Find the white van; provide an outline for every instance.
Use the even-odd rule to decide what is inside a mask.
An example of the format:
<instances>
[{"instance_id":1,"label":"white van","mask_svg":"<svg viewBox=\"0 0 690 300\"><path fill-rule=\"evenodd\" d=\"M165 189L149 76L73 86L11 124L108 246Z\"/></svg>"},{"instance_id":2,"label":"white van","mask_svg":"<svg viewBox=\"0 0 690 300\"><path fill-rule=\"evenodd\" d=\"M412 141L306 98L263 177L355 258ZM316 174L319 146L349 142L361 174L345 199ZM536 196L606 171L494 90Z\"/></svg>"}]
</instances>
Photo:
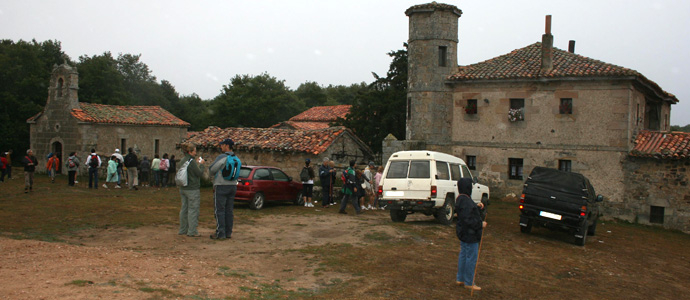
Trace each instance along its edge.
<instances>
[{"instance_id":1,"label":"white van","mask_svg":"<svg viewBox=\"0 0 690 300\"><path fill-rule=\"evenodd\" d=\"M390 211L391 219L395 222L403 222L408 214L419 212L429 215L434 215L442 224L451 224L454 214L455 199L458 197L457 182L460 178L471 178L473 182L473 191L471 197L476 203L483 202L488 205L489 193L489 188L477 182L472 176L465 162L461 159L448 154L432 151L421 150L419 151L401 151L392 154L388 161L378 188L380 199L380 204Z\"/></svg>"}]
</instances>

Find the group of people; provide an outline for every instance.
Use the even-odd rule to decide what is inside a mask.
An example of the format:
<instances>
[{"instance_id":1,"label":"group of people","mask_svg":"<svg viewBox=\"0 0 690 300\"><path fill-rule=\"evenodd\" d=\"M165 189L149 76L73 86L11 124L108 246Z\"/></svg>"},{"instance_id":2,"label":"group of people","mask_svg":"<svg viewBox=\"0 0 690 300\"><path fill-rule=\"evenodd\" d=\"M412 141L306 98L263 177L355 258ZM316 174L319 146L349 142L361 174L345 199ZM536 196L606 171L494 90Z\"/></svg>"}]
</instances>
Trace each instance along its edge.
<instances>
[{"instance_id":1,"label":"group of people","mask_svg":"<svg viewBox=\"0 0 690 300\"><path fill-rule=\"evenodd\" d=\"M223 153L217 156L215 160L209 166L209 174L213 183L214 213L216 224L215 232L210 235L211 239L220 241L230 239L233 231L234 215L234 200L237 189L237 176L225 175L227 159L237 160L239 166L241 162L236 156L233 149L234 143L232 139L225 139L219 145ZM186 173L185 180L180 186L181 207L180 214L180 223L178 234L193 237L201 236L197 231L200 206L200 179L205 169L205 160L201 157L197 157L197 150L195 146L189 143L184 143L180 146L184 154L179 171Z\"/></svg>"},{"instance_id":2,"label":"group of people","mask_svg":"<svg viewBox=\"0 0 690 300\"><path fill-rule=\"evenodd\" d=\"M344 181L342 189L343 197L339 212L345 214L347 203L352 203L358 215L364 210L368 210L383 209L378 207L377 195L376 191L382 176L383 166L376 167L374 162L370 162L363 171L358 169L355 161L351 161L348 168L340 175ZM325 157L322 164L319 168L318 174L322 189L322 208L327 208L332 205L336 204L333 194L333 190L337 179L337 172L334 162ZM305 207L314 207L312 199L315 173L311 165L311 160L307 158L304 166L300 173L300 177L303 187L303 198Z\"/></svg>"}]
</instances>

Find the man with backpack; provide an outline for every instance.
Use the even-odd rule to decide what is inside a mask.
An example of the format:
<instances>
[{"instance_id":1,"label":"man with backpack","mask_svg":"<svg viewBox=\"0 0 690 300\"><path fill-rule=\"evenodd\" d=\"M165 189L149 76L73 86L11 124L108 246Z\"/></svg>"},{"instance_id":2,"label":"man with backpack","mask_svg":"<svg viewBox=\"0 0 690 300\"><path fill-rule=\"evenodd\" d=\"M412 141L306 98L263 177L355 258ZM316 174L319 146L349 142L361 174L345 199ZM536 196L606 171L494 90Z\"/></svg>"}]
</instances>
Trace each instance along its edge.
<instances>
[{"instance_id":1,"label":"man with backpack","mask_svg":"<svg viewBox=\"0 0 690 300\"><path fill-rule=\"evenodd\" d=\"M308 157L305 161L305 165L300 173L300 179L302 183L303 187L303 191L304 207L314 207L312 202L313 188L315 174L313 169L310 165L310 160Z\"/></svg>"},{"instance_id":2,"label":"man with backpack","mask_svg":"<svg viewBox=\"0 0 690 300\"><path fill-rule=\"evenodd\" d=\"M66 165L68 173L68 184L69 186L73 186L75 185L76 173L78 169L80 162L77 156L76 157L76 152L71 152L65 165Z\"/></svg>"},{"instance_id":3,"label":"man with backpack","mask_svg":"<svg viewBox=\"0 0 690 300\"><path fill-rule=\"evenodd\" d=\"M101 165L101 159L96 153L95 149L91 149L91 153L88 157L86 161L86 165L88 166L89 182L88 186L90 190L92 187L92 182L94 188L98 190L98 169Z\"/></svg>"},{"instance_id":4,"label":"man with backpack","mask_svg":"<svg viewBox=\"0 0 690 300\"><path fill-rule=\"evenodd\" d=\"M233 152L234 140L227 138L220 143L220 147L223 153L218 156L209 168L209 173L213 179L213 188L216 225L217 225L215 233L210 236L211 239L218 240L230 239L232 234L234 218L233 210L234 206L234 200L237 189L237 180L240 172L241 162Z\"/></svg>"},{"instance_id":5,"label":"man with backpack","mask_svg":"<svg viewBox=\"0 0 690 300\"><path fill-rule=\"evenodd\" d=\"M134 152L133 147L128 148L128 154L124 158L124 164L127 171L127 181L129 190L135 189L133 190L138 190L137 186L138 182L138 175L137 168L139 164L138 158Z\"/></svg>"},{"instance_id":6,"label":"man with backpack","mask_svg":"<svg viewBox=\"0 0 690 300\"><path fill-rule=\"evenodd\" d=\"M362 214L361 209L357 202L357 198L358 186L357 188L355 173L356 163L354 160L349 162L350 166L347 170L343 172L342 177L344 181L343 191L344 197L341 203L339 213L344 214L348 214L345 210L349 201L355 209L357 215Z\"/></svg>"}]
</instances>

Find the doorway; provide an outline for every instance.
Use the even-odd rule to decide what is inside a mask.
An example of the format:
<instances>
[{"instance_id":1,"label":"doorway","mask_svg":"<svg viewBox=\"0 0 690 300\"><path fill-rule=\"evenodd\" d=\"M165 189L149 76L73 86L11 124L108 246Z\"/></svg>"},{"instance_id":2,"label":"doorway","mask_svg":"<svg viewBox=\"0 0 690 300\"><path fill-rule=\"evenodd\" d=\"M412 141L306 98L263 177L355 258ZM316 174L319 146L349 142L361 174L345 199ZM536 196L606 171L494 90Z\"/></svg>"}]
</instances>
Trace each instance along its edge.
<instances>
[{"instance_id":1,"label":"doorway","mask_svg":"<svg viewBox=\"0 0 690 300\"><path fill-rule=\"evenodd\" d=\"M58 167L56 171L56 174L62 174L63 156L62 158L63 148L62 143L55 141L51 146L51 152L58 158L60 163L59 162Z\"/></svg>"}]
</instances>

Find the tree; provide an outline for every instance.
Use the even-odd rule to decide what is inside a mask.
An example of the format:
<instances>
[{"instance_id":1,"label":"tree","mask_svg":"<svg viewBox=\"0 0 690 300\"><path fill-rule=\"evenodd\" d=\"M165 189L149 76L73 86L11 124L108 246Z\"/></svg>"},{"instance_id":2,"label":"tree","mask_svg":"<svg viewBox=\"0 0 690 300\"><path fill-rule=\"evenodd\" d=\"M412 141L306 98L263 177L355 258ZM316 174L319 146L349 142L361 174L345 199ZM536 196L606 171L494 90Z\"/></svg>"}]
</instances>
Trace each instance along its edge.
<instances>
[{"instance_id":1,"label":"tree","mask_svg":"<svg viewBox=\"0 0 690 300\"><path fill-rule=\"evenodd\" d=\"M399 138L404 138L405 134L406 99L407 89L407 49L387 53L393 59L385 78L372 73L376 80L369 85L367 90L359 91L345 120L340 120L335 123L349 128L376 153L381 153L383 139L390 133ZM405 49L408 44L404 44Z\"/></svg>"},{"instance_id":2,"label":"tree","mask_svg":"<svg viewBox=\"0 0 690 300\"><path fill-rule=\"evenodd\" d=\"M118 69L118 62L112 56L110 52L105 52L101 55L95 55L90 57L86 55L79 56L79 62L76 69L79 73L79 101L82 102L115 105L127 105L132 103L128 96L128 93L125 86L124 77Z\"/></svg>"},{"instance_id":3,"label":"tree","mask_svg":"<svg viewBox=\"0 0 690 300\"><path fill-rule=\"evenodd\" d=\"M0 40L0 98L2 102L0 106L0 151L5 151L12 148L16 153L20 153L29 147L30 133L26 120L41 111L46 102L48 95L48 85L53 66L70 60L62 51L60 41L46 41L39 43L35 40L28 42L21 40L15 43L11 40Z\"/></svg>"},{"instance_id":4,"label":"tree","mask_svg":"<svg viewBox=\"0 0 690 300\"><path fill-rule=\"evenodd\" d=\"M326 105L351 105L359 92L363 91L368 89L368 84L362 82L358 84L353 84L349 86L339 85L330 85L324 89L327 96L327 100Z\"/></svg>"},{"instance_id":5,"label":"tree","mask_svg":"<svg viewBox=\"0 0 690 300\"><path fill-rule=\"evenodd\" d=\"M194 131L200 131L212 125L210 105L211 105L212 101L205 101L195 94L181 97L178 104L179 110L175 110L174 114L181 119L190 123L191 125L189 130Z\"/></svg>"},{"instance_id":6,"label":"tree","mask_svg":"<svg viewBox=\"0 0 690 300\"><path fill-rule=\"evenodd\" d=\"M325 105L327 101L327 96L323 88L315 82L305 82L300 85L294 93L296 97L300 99L306 106L308 108Z\"/></svg>"},{"instance_id":7,"label":"tree","mask_svg":"<svg viewBox=\"0 0 690 300\"><path fill-rule=\"evenodd\" d=\"M284 81L280 81L266 73L257 76L241 75L234 76L228 85L224 85L222 93L214 99L211 108L213 124L220 127L269 127L275 124L288 119L305 109L304 105L285 85Z\"/></svg>"}]
</instances>

